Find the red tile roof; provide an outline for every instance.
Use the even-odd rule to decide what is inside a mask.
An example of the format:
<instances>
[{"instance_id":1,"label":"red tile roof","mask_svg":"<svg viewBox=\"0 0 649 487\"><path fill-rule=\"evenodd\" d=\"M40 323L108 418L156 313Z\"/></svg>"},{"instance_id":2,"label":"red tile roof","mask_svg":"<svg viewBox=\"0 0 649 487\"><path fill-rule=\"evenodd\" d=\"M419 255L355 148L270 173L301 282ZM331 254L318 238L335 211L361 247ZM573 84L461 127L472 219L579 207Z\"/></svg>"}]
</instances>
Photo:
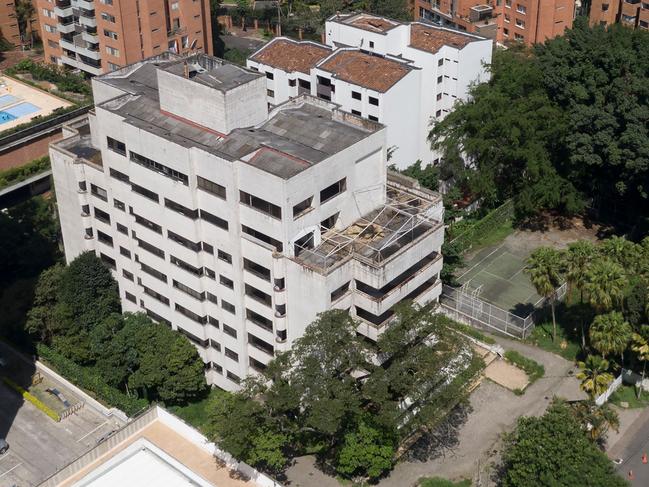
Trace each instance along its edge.
<instances>
[{"instance_id":1,"label":"red tile roof","mask_svg":"<svg viewBox=\"0 0 649 487\"><path fill-rule=\"evenodd\" d=\"M353 17L343 22L345 23L363 29L376 32L385 32L394 28L400 23L379 17L368 15L362 15L357 17Z\"/></svg>"},{"instance_id":2,"label":"red tile roof","mask_svg":"<svg viewBox=\"0 0 649 487\"><path fill-rule=\"evenodd\" d=\"M471 42L477 40L476 38L466 35L435 27L417 23L411 24L410 46L415 48L433 53L437 52L440 48L446 45L454 48L461 49Z\"/></svg>"},{"instance_id":3,"label":"red tile roof","mask_svg":"<svg viewBox=\"0 0 649 487\"><path fill-rule=\"evenodd\" d=\"M331 48L315 43L306 41L300 42L287 39L277 39L270 42L249 59L289 72L299 71L305 74L309 74L312 67L331 53Z\"/></svg>"}]
</instances>

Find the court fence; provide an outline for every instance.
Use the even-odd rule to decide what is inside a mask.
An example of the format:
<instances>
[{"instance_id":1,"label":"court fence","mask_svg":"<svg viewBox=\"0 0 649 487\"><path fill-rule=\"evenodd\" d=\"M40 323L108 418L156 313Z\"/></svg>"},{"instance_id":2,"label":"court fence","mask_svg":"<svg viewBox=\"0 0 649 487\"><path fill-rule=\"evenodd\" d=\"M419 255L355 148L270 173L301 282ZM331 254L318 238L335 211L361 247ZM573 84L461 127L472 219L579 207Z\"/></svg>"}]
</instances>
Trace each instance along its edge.
<instances>
[{"instance_id":1,"label":"court fence","mask_svg":"<svg viewBox=\"0 0 649 487\"><path fill-rule=\"evenodd\" d=\"M453 245L461 254L470 250L476 240L491 232L495 228L499 227L503 222L513 220L514 216L514 204L512 199L506 201L500 206L489 212L481 219L460 234L451 239L449 243Z\"/></svg>"},{"instance_id":2,"label":"court fence","mask_svg":"<svg viewBox=\"0 0 649 487\"><path fill-rule=\"evenodd\" d=\"M441 309L446 315L465 324L490 331L495 331L517 339L524 339L528 338L535 326L535 322L539 319L547 300L542 299L535 303L533 312L524 317L519 316L481 299L476 289L471 291L464 288L457 288L444 284L442 288L442 294L440 299ZM565 283L555 291L555 298L558 302L565 297L567 287Z\"/></svg>"}]
</instances>

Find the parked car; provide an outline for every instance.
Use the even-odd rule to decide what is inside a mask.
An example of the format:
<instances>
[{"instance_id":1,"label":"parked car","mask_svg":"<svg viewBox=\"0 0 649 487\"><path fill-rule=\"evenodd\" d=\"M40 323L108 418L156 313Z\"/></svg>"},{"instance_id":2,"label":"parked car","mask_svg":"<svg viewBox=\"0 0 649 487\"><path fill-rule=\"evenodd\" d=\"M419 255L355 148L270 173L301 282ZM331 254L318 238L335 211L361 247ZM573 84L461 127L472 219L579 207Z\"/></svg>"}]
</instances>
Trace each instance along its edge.
<instances>
[{"instance_id":1,"label":"parked car","mask_svg":"<svg viewBox=\"0 0 649 487\"><path fill-rule=\"evenodd\" d=\"M0 455L6 453L9 448L9 444L8 443L4 438L0 438Z\"/></svg>"}]
</instances>

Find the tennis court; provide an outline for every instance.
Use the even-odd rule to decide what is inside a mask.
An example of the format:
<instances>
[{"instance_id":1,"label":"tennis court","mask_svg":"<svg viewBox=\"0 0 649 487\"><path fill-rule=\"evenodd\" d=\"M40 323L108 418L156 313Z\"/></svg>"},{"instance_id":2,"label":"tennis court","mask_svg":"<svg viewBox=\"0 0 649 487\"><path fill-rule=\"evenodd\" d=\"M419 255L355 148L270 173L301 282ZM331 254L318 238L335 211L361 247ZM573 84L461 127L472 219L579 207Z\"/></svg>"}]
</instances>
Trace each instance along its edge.
<instances>
[{"instance_id":1,"label":"tennis court","mask_svg":"<svg viewBox=\"0 0 649 487\"><path fill-rule=\"evenodd\" d=\"M529 315L533 310L534 306L541 298L537 293L530 280L529 275L525 272L526 258L530 255L527 250L510 248L506 242L494 247L489 247L481 250L466 261L466 266L458 275L458 280L465 292L523 318Z\"/></svg>"}]
</instances>

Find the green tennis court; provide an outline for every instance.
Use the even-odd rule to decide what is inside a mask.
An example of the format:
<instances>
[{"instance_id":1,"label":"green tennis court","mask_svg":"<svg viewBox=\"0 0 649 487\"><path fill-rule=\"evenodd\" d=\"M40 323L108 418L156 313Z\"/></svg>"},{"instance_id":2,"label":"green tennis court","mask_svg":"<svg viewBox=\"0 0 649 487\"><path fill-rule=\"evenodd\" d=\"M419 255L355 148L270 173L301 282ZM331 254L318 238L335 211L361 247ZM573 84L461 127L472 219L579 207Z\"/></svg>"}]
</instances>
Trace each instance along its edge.
<instances>
[{"instance_id":1,"label":"green tennis court","mask_svg":"<svg viewBox=\"0 0 649 487\"><path fill-rule=\"evenodd\" d=\"M521 317L525 317L530 314L534 306L541 298L537 293L524 269L528 253L524 255L509 248L504 243L496 247L488 247L478 252L467 261L464 269L458 273L458 282L464 286L466 292L473 294L481 299Z\"/></svg>"}]
</instances>

